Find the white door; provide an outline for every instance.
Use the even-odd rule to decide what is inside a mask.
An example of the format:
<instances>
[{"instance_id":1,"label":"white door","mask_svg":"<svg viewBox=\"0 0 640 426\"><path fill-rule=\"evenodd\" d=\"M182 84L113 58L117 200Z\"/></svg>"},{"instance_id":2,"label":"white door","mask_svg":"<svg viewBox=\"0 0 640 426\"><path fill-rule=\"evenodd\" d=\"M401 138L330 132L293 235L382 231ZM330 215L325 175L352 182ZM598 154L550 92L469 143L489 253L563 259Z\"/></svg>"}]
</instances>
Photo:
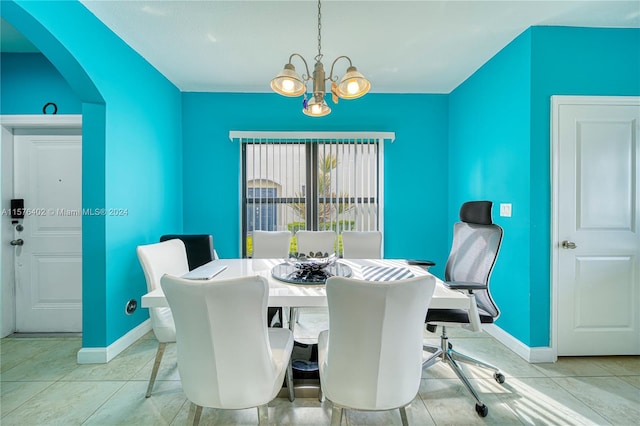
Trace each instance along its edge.
<instances>
[{"instance_id":1,"label":"white door","mask_svg":"<svg viewBox=\"0 0 640 426\"><path fill-rule=\"evenodd\" d=\"M14 198L24 198L25 215L20 224L23 230L16 226L15 241L22 240L23 244L15 247L16 279L16 332L80 332L82 328L82 308L81 189L81 136L53 135L15 135L14 140Z\"/></svg>"},{"instance_id":2,"label":"white door","mask_svg":"<svg viewBox=\"0 0 640 426\"><path fill-rule=\"evenodd\" d=\"M554 105L554 116L557 120L557 235L555 240L557 257L557 355L629 355L640 354L640 235L638 229L640 198L638 193L640 162L638 137L640 133L640 100L636 98L608 98L600 101L590 98L595 104L577 102Z\"/></svg>"}]
</instances>

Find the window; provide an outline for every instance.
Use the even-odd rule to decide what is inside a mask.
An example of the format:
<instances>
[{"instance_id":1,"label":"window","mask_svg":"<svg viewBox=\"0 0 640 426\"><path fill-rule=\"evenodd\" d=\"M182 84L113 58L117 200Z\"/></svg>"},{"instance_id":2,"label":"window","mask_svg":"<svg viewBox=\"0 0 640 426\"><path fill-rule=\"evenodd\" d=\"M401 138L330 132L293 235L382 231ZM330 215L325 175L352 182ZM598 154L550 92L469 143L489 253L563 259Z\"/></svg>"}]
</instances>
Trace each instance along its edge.
<instances>
[{"instance_id":1,"label":"window","mask_svg":"<svg viewBox=\"0 0 640 426\"><path fill-rule=\"evenodd\" d=\"M243 257L252 256L251 234L255 230L288 230L295 234L299 229L318 230L334 230L338 235L344 230L382 230L382 163L383 139L374 137L346 138L242 137L242 223ZM292 240L292 252L296 249L294 236ZM340 237L336 251L341 252Z\"/></svg>"}]
</instances>

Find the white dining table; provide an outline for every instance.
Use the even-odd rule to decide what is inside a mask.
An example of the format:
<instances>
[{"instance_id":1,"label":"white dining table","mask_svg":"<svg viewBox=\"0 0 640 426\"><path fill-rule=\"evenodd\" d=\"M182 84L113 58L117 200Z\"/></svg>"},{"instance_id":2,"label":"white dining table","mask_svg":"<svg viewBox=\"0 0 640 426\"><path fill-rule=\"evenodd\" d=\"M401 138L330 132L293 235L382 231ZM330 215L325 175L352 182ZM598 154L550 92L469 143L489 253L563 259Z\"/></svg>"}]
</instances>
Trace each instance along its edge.
<instances>
[{"instance_id":1,"label":"white dining table","mask_svg":"<svg viewBox=\"0 0 640 426\"><path fill-rule=\"evenodd\" d=\"M222 266L227 267L211 279L216 280L230 279L256 275L265 277L269 284L269 293L268 306L273 307L317 307L328 306L324 284L294 284L281 281L273 277L271 273L273 267L286 261L282 259L217 259L191 271L189 277L197 279L202 279L211 275L212 271ZM393 268L407 268L414 276L429 275L428 271L416 265L409 265L406 260L396 259L341 259L337 261L350 267L352 271L352 278L363 279L362 267L367 266L377 266ZM439 309L469 309L469 297L463 293L447 288L436 276L436 285L430 308ZM147 308L168 306L166 298L160 287L142 296L141 306Z\"/></svg>"}]
</instances>

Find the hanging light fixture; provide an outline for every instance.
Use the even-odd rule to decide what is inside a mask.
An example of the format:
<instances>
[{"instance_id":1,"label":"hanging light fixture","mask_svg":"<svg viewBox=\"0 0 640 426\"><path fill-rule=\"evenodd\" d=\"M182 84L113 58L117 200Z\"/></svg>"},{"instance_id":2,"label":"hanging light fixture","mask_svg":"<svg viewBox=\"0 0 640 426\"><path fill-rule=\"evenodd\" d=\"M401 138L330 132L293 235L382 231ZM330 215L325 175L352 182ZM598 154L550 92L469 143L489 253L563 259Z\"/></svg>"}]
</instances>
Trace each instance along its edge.
<instances>
[{"instance_id":1,"label":"hanging light fixture","mask_svg":"<svg viewBox=\"0 0 640 426\"><path fill-rule=\"evenodd\" d=\"M326 76L322 62L321 43L321 1L318 0L318 54L315 58L315 64L313 74L310 73L306 60L298 53L291 54L289 61L281 72L271 81L270 86L276 93L290 97L296 97L304 94L303 103L303 113L309 116L318 117L327 115L332 111L325 101L326 87L326 82L331 81L332 102L337 103L339 98L346 99L355 99L364 95L370 90L371 84L353 65L350 58L346 56L340 56L334 60L331 66L329 77ZM348 59L349 65L344 76L338 81L338 76L333 74L335 63L341 59ZM292 63L294 57L300 58L305 66L306 73L301 77L296 71ZM312 80L312 95L307 99L307 84Z\"/></svg>"}]
</instances>

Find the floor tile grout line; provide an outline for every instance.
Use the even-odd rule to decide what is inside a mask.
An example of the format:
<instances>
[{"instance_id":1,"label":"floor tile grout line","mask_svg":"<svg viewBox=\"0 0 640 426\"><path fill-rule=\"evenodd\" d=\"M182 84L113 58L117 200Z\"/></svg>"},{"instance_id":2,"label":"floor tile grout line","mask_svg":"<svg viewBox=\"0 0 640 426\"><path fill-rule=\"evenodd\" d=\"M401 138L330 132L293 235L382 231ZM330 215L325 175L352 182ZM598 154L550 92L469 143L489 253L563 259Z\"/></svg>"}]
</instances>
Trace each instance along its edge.
<instances>
[{"instance_id":1,"label":"floor tile grout line","mask_svg":"<svg viewBox=\"0 0 640 426\"><path fill-rule=\"evenodd\" d=\"M39 381L42 382L49 382L49 385L39 391L31 397L26 400L21 404L17 406L13 409L7 413L2 412L2 414L0 418L4 417L9 414L25 405L28 402L35 398L44 391L52 386L57 382L54 381ZM25 383L25 381L15 381L14 383ZM5 382L7 383L11 383L13 382Z\"/></svg>"},{"instance_id":2,"label":"floor tile grout line","mask_svg":"<svg viewBox=\"0 0 640 426\"><path fill-rule=\"evenodd\" d=\"M427 413L434 425L438 425L437 424L433 415L430 411L426 402L422 397L420 394L420 392L418 389L417 398L419 398Z\"/></svg>"},{"instance_id":3,"label":"floor tile grout line","mask_svg":"<svg viewBox=\"0 0 640 426\"><path fill-rule=\"evenodd\" d=\"M589 403L583 399L580 395L576 395L573 391L562 384L559 379L571 378L576 379L580 379L586 377L592 378L593 377L606 378L610 378L613 376L572 376L568 377L559 377L551 378L556 385L557 385L570 395L576 400L580 402L586 409L595 413L600 417L606 420L611 425L617 425L609 418L606 413L593 409Z\"/></svg>"},{"instance_id":4,"label":"floor tile grout line","mask_svg":"<svg viewBox=\"0 0 640 426\"><path fill-rule=\"evenodd\" d=\"M122 385L115 390L90 414L82 421L81 421L80 425L84 424L94 415L106 404L122 389L123 389L127 382L125 381Z\"/></svg>"},{"instance_id":5,"label":"floor tile grout line","mask_svg":"<svg viewBox=\"0 0 640 426\"><path fill-rule=\"evenodd\" d=\"M175 415L171 420L169 423L169 425L173 425L176 420L178 417L181 411L185 408L185 404L189 404L190 403L188 399L185 398L185 400L181 406L180 406ZM188 411L188 408L187 409ZM187 416L188 418L188 415Z\"/></svg>"}]
</instances>

